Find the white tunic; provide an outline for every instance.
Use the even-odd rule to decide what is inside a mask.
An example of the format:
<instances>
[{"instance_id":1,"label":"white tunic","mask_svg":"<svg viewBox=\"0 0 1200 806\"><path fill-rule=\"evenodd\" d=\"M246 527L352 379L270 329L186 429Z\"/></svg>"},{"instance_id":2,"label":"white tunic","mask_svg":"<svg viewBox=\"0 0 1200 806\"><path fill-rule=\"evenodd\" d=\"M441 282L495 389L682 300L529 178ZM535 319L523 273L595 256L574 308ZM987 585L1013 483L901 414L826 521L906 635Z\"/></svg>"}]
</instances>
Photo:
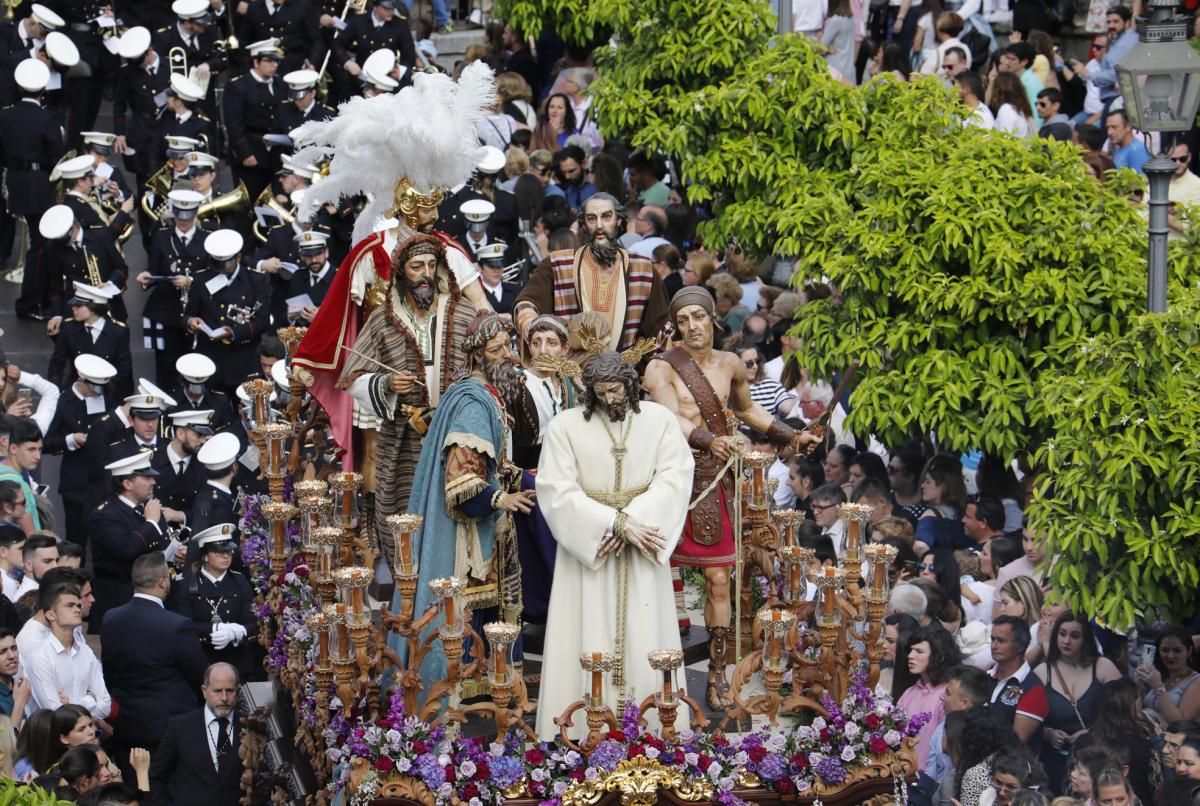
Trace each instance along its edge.
<instances>
[{"instance_id":1,"label":"white tunic","mask_svg":"<svg viewBox=\"0 0 1200 806\"><path fill-rule=\"evenodd\" d=\"M672 412L652 402L642 402L640 413L631 415L623 467L622 490L648 487L623 509L641 524L655 526L669 539L653 563L632 547L623 548L629 581L625 601L619 598L616 553L598 561L595 555L618 510L589 496L588 492L613 491L615 462L606 428L619 442L624 424L611 423L601 410L585 422L582 408L569 409L554 417L545 434L536 483L540 508L559 545L549 608L537 719L538 736L548 741L558 733L552 720L589 689L589 676L579 665L580 652L616 652L618 606L626 608L626 698L639 701L661 688L661 676L648 665L647 653L654 649L681 649L668 562L683 528L693 475L693 459ZM576 713L572 735L578 737L587 733L583 711ZM611 685L607 702L619 716L622 697ZM686 720L686 709L680 709L680 725Z\"/></svg>"}]
</instances>

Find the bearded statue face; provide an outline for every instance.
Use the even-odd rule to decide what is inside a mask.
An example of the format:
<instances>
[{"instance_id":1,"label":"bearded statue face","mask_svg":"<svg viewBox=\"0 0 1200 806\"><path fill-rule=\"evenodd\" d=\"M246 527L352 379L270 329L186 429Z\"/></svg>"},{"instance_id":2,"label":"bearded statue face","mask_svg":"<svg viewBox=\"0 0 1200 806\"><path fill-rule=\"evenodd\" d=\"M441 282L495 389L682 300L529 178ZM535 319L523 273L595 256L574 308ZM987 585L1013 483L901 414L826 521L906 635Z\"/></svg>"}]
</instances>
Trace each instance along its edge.
<instances>
[{"instance_id":1,"label":"bearded statue face","mask_svg":"<svg viewBox=\"0 0 1200 806\"><path fill-rule=\"evenodd\" d=\"M613 203L607 199L599 198L590 198L584 205L583 220L586 231L588 247L597 260L603 265L610 266L615 262L619 248L619 218Z\"/></svg>"},{"instance_id":2,"label":"bearded statue face","mask_svg":"<svg viewBox=\"0 0 1200 806\"><path fill-rule=\"evenodd\" d=\"M713 318L702 305L688 305L678 310L675 317L676 330L687 348L694 350L701 350L713 346L714 330Z\"/></svg>"},{"instance_id":3,"label":"bearded statue face","mask_svg":"<svg viewBox=\"0 0 1200 806\"><path fill-rule=\"evenodd\" d=\"M421 311L430 309L436 296L435 278L437 269L437 258L434 254L420 253L410 256L404 263L402 272L397 275L396 280L402 294L407 294Z\"/></svg>"},{"instance_id":4,"label":"bearded statue face","mask_svg":"<svg viewBox=\"0 0 1200 806\"><path fill-rule=\"evenodd\" d=\"M607 415L612 422L622 422L628 413L629 403L626 386L623 382L615 381L597 381L592 387L593 394L598 405Z\"/></svg>"},{"instance_id":5,"label":"bearded statue face","mask_svg":"<svg viewBox=\"0 0 1200 806\"><path fill-rule=\"evenodd\" d=\"M523 385L522 375L516 364L516 358L511 349L509 332L505 329L492 336L482 347L478 348L475 354L481 365L483 373L489 384L499 390L507 405L519 400Z\"/></svg>"}]
</instances>

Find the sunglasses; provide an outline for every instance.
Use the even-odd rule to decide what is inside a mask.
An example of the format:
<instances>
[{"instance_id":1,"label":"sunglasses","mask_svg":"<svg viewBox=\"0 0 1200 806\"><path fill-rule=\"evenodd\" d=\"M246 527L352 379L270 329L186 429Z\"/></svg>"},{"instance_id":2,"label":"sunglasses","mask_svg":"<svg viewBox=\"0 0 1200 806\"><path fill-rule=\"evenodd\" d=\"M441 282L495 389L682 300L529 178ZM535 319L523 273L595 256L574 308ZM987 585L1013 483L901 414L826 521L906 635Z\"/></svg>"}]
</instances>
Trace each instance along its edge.
<instances>
[{"instance_id":1,"label":"sunglasses","mask_svg":"<svg viewBox=\"0 0 1200 806\"><path fill-rule=\"evenodd\" d=\"M1187 164L1191 159L1190 153L1189 155L1178 157L1171 157L1172 161L1173 161L1179 164Z\"/></svg>"},{"instance_id":2,"label":"sunglasses","mask_svg":"<svg viewBox=\"0 0 1200 806\"><path fill-rule=\"evenodd\" d=\"M743 362L747 368L754 367L758 365L758 359L750 359Z\"/></svg>"},{"instance_id":3,"label":"sunglasses","mask_svg":"<svg viewBox=\"0 0 1200 806\"><path fill-rule=\"evenodd\" d=\"M935 567L933 563L918 563L914 565L914 569L919 572L924 571L928 571L932 572L935 571Z\"/></svg>"}]
</instances>

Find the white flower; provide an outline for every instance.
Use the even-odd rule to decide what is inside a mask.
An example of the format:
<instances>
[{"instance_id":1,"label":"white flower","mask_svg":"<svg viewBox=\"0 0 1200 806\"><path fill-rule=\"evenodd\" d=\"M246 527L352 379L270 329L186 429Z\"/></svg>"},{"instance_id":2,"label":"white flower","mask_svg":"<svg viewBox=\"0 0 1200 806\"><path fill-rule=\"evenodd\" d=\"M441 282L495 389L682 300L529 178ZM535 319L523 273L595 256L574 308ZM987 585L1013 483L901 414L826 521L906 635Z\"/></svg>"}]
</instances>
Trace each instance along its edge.
<instances>
[{"instance_id":1,"label":"white flower","mask_svg":"<svg viewBox=\"0 0 1200 806\"><path fill-rule=\"evenodd\" d=\"M399 746L403 739L402 733L394 729L389 729L385 735L386 742L392 745Z\"/></svg>"},{"instance_id":2,"label":"white flower","mask_svg":"<svg viewBox=\"0 0 1200 806\"><path fill-rule=\"evenodd\" d=\"M696 766L699 761L699 755L693 752L685 753L685 763L689 766Z\"/></svg>"},{"instance_id":3,"label":"white flower","mask_svg":"<svg viewBox=\"0 0 1200 806\"><path fill-rule=\"evenodd\" d=\"M846 762L852 762L856 756L854 749L850 745L844 747L841 753L841 759Z\"/></svg>"},{"instance_id":4,"label":"white flower","mask_svg":"<svg viewBox=\"0 0 1200 806\"><path fill-rule=\"evenodd\" d=\"M395 771L402 774L407 772L412 768L412 763L410 759L402 756L394 760L394 767Z\"/></svg>"},{"instance_id":5,"label":"white flower","mask_svg":"<svg viewBox=\"0 0 1200 806\"><path fill-rule=\"evenodd\" d=\"M503 756L505 748L503 744L495 742L492 742L489 748L490 755L497 758Z\"/></svg>"},{"instance_id":6,"label":"white flower","mask_svg":"<svg viewBox=\"0 0 1200 806\"><path fill-rule=\"evenodd\" d=\"M446 782L439 786L438 793L439 797L446 799L450 798L453 793L453 784Z\"/></svg>"},{"instance_id":7,"label":"white flower","mask_svg":"<svg viewBox=\"0 0 1200 806\"><path fill-rule=\"evenodd\" d=\"M800 739L806 741L814 739L816 736L816 732L811 726L803 726L798 728L797 733Z\"/></svg>"},{"instance_id":8,"label":"white flower","mask_svg":"<svg viewBox=\"0 0 1200 806\"><path fill-rule=\"evenodd\" d=\"M895 730L889 730L884 734L883 738L889 747L898 747L901 741L901 734Z\"/></svg>"},{"instance_id":9,"label":"white flower","mask_svg":"<svg viewBox=\"0 0 1200 806\"><path fill-rule=\"evenodd\" d=\"M749 761L749 755L744 751L739 751L735 756L733 760L734 766L743 767L747 765Z\"/></svg>"},{"instance_id":10,"label":"white flower","mask_svg":"<svg viewBox=\"0 0 1200 806\"><path fill-rule=\"evenodd\" d=\"M379 744L383 737L383 733L382 729L376 726L369 726L364 733L364 741L370 745L374 746Z\"/></svg>"},{"instance_id":11,"label":"white flower","mask_svg":"<svg viewBox=\"0 0 1200 806\"><path fill-rule=\"evenodd\" d=\"M648 759L654 760L658 758L661 752L656 748L652 746L647 746L645 749L645 754Z\"/></svg>"},{"instance_id":12,"label":"white flower","mask_svg":"<svg viewBox=\"0 0 1200 806\"><path fill-rule=\"evenodd\" d=\"M817 717L811 724L811 730L818 732L822 730L827 727L826 721L821 717Z\"/></svg>"},{"instance_id":13,"label":"white flower","mask_svg":"<svg viewBox=\"0 0 1200 806\"><path fill-rule=\"evenodd\" d=\"M545 770L539 767L532 770L530 776L534 782L543 782L546 778L547 774Z\"/></svg>"},{"instance_id":14,"label":"white flower","mask_svg":"<svg viewBox=\"0 0 1200 806\"><path fill-rule=\"evenodd\" d=\"M482 802L478 797L472 798L469 802L469 806L483 806Z\"/></svg>"},{"instance_id":15,"label":"white flower","mask_svg":"<svg viewBox=\"0 0 1200 806\"><path fill-rule=\"evenodd\" d=\"M596 779L599 774L597 769L593 767L589 767L585 772L585 779L590 781Z\"/></svg>"},{"instance_id":16,"label":"white flower","mask_svg":"<svg viewBox=\"0 0 1200 806\"><path fill-rule=\"evenodd\" d=\"M577 751L571 750L565 755L565 763L573 767L577 766L581 763L582 759L580 755Z\"/></svg>"},{"instance_id":17,"label":"white flower","mask_svg":"<svg viewBox=\"0 0 1200 806\"><path fill-rule=\"evenodd\" d=\"M448 754L444 753L438 756L438 762L440 766L444 767L452 763L452 757Z\"/></svg>"},{"instance_id":18,"label":"white flower","mask_svg":"<svg viewBox=\"0 0 1200 806\"><path fill-rule=\"evenodd\" d=\"M780 753L786 748L786 735L780 732L776 732L771 734L764 740L764 746L769 752Z\"/></svg>"},{"instance_id":19,"label":"white flower","mask_svg":"<svg viewBox=\"0 0 1200 806\"><path fill-rule=\"evenodd\" d=\"M464 776L469 779L473 777L477 770L476 766L473 761L467 759L460 765L459 770L462 776Z\"/></svg>"},{"instance_id":20,"label":"white flower","mask_svg":"<svg viewBox=\"0 0 1200 806\"><path fill-rule=\"evenodd\" d=\"M562 781L557 781L553 787L555 796L561 796L565 791L567 787L566 782Z\"/></svg>"},{"instance_id":21,"label":"white flower","mask_svg":"<svg viewBox=\"0 0 1200 806\"><path fill-rule=\"evenodd\" d=\"M720 763L714 760L710 765L707 771L707 775L714 784L718 783L718 780L723 769Z\"/></svg>"},{"instance_id":22,"label":"white flower","mask_svg":"<svg viewBox=\"0 0 1200 806\"><path fill-rule=\"evenodd\" d=\"M719 788L723 791L731 791L734 787L734 779L731 777L723 777L717 783Z\"/></svg>"},{"instance_id":23,"label":"white flower","mask_svg":"<svg viewBox=\"0 0 1200 806\"><path fill-rule=\"evenodd\" d=\"M798 776L792 778L798 792L807 792L811 787L811 782L806 778Z\"/></svg>"}]
</instances>

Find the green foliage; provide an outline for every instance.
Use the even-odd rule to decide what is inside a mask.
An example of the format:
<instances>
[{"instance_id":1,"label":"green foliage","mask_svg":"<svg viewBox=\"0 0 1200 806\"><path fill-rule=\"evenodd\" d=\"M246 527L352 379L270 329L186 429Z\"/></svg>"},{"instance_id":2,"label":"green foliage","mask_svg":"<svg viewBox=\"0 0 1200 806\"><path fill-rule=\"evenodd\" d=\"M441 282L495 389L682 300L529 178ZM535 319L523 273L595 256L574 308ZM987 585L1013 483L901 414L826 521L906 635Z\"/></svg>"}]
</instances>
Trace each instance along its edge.
<instances>
[{"instance_id":1,"label":"green foliage","mask_svg":"<svg viewBox=\"0 0 1200 806\"><path fill-rule=\"evenodd\" d=\"M954 451L980 448L1011 460L1055 443L1055 472L1072 472L1041 492L1037 521L1062 556L1054 572L1074 601L1117 625L1144 608L1178 614L1187 590L1195 591L1195 557L1183 547L1197 529L1188 522L1194 477L1188 468L1174 472L1178 496L1155 477L1180 463L1190 469L1182 450L1165 446L1150 428L1126 429L1143 443L1122 443L1123 453L1105 429L1126 412L1184 440L1188 427L1121 410L1125 401L1145 406L1166 381L1149 367L1095 363L1099 345L1146 360L1137 349L1194 360L1179 330L1158 330L1145 318L1146 220L1127 202L1128 190L1144 181L1126 170L1102 186L1085 174L1078 152L1069 143L1030 142L962 126L967 110L932 78L904 84L886 76L859 89L831 78L820 46L801 36L772 36L773 20L761 0L503 0L500 11L530 33L546 23L568 39L588 40L604 26L615 43L596 54L601 79L592 86L598 122L607 136L676 157L691 201L712 203L714 218L700 226L705 242L718 247L735 239L752 255L784 254L796 258L795 285L826 277L840 297L803 305L794 333L803 341L797 355L819 377L828 378L857 359L863 365L847 426L890 442L935 432L942 446ZM1200 244L1173 247L1172 304L1200 277ZM1175 559L1194 563L1177 583L1165 571Z\"/></svg>"},{"instance_id":2,"label":"green foliage","mask_svg":"<svg viewBox=\"0 0 1200 806\"><path fill-rule=\"evenodd\" d=\"M61 804L65 806L69 802L60 800L51 794L37 787L20 785L9 778L0 779L0 806L57 806Z\"/></svg>"},{"instance_id":3,"label":"green foliage","mask_svg":"<svg viewBox=\"0 0 1200 806\"><path fill-rule=\"evenodd\" d=\"M1174 295L1168 314L1136 316L1125 333L1081 340L1072 362L1042 376L1044 408L1054 435L1040 447L1035 458L1047 471L1030 511L1031 525L1049 536L1049 555L1058 558L1052 570L1054 587L1069 604L1122 630L1139 617L1177 620L1194 612L1200 575L1200 406L1200 294L1195 289Z\"/></svg>"}]
</instances>

